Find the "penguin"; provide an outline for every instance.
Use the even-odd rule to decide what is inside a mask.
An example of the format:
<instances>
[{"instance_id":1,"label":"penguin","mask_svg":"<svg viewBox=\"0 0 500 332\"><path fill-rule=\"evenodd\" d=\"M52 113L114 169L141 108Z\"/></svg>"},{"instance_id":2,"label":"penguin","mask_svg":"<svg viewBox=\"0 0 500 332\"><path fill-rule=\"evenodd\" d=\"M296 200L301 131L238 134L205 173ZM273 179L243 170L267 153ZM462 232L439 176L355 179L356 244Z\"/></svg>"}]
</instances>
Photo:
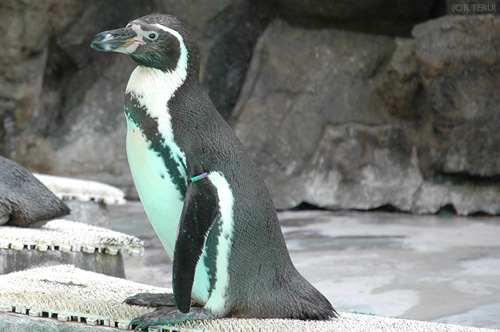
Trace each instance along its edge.
<instances>
[{"instance_id":1,"label":"penguin","mask_svg":"<svg viewBox=\"0 0 500 332\"><path fill-rule=\"evenodd\" d=\"M174 16L161 14L152 14L132 20L123 28L101 32L92 39L91 47L98 51L123 53L130 56L138 65L130 76L125 92L124 111L127 125L126 148L128 160L134 183L149 220L168 254L173 259L172 294L138 294L125 300L127 304L158 307L155 311L135 319L130 323L139 330L154 325L173 324L191 320L226 317L289 318L307 320L324 320L336 317L337 313L328 300L297 271L290 258L270 194L245 148L229 125L220 115L199 82L199 51L196 41L185 25Z\"/></svg>"},{"instance_id":2,"label":"penguin","mask_svg":"<svg viewBox=\"0 0 500 332\"><path fill-rule=\"evenodd\" d=\"M46 224L50 220L62 217L70 213L70 209L53 193L26 169L13 161L0 156L0 225L26 227L40 227Z\"/></svg>"}]
</instances>

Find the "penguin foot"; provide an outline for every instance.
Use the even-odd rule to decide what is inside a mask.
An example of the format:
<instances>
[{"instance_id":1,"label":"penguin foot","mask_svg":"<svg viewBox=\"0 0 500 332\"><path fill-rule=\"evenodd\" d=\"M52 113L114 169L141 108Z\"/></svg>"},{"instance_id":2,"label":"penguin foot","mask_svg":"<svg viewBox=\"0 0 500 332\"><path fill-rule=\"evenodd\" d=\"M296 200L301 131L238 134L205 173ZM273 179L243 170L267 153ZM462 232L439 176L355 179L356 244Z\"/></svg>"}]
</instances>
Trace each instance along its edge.
<instances>
[{"instance_id":1,"label":"penguin foot","mask_svg":"<svg viewBox=\"0 0 500 332\"><path fill-rule=\"evenodd\" d=\"M152 312L139 317L132 320L129 325L131 327L135 327L135 331L142 330L146 329L151 326L166 325L170 325L182 323L187 321L196 320L202 320L214 318L208 311L202 308L198 307L191 308L190 312L185 314L180 312L177 308L173 307L161 307Z\"/></svg>"},{"instance_id":2,"label":"penguin foot","mask_svg":"<svg viewBox=\"0 0 500 332\"><path fill-rule=\"evenodd\" d=\"M176 307L176 305L173 294L169 293L138 293L138 294L128 297L123 302L129 305L145 306L149 308L151 307L155 308L160 307ZM191 306L200 306L197 302L191 301Z\"/></svg>"},{"instance_id":3,"label":"penguin foot","mask_svg":"<svg viewBox=\"0 0 500 332\"><path fill-rule=\"evenodd\" d=\"M123 302L129 305L134 305L150 307L163 307L165 306L176 307L173 294L165 293L138 293L138 294L128 297Z\"/></svg>"}]
</instances>

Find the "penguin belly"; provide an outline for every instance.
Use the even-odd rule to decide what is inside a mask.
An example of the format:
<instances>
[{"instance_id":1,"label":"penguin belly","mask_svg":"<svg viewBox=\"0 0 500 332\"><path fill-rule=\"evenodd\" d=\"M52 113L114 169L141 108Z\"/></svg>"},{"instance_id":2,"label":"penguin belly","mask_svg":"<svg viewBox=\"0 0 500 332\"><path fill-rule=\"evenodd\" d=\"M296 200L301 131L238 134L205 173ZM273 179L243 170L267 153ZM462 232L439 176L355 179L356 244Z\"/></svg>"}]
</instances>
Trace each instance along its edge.
<instances>
[{"instance_id":1,"label":"penguin belly","mask_svg":"<svg viewBox=\"0 0 500 332\"><path fill-rule=\"evenodd\" d=\"M161 156L151 148L151 144L135 123L127 119L127 135L126 144L127 156L134 183L147 216L154 230L158 236L169 256L173 261L179 223L184 203L184 194L179 192L170 175ZM204 305L209 298L210 286L210 280L204 258L206 254L205 249L197 265L192 292L192 297L199 303Z\"/></svg>"},{"instance_id":2,"label":"penguin belly","mask_svg":"<svg viewBox=\"0 0 500 332\"><path fill-rule=\"evenodd\" d=\"M133 122L127 121L127 155L131 172L133 177L134 183L144 208L153 228L157 234L170 257L173 258L176 238L178 226L184 202L182 198L182 194L178 191L169 174L161 157L154 151L150 148L150 144L140 130Z\"/></svg>"}]
</instances>

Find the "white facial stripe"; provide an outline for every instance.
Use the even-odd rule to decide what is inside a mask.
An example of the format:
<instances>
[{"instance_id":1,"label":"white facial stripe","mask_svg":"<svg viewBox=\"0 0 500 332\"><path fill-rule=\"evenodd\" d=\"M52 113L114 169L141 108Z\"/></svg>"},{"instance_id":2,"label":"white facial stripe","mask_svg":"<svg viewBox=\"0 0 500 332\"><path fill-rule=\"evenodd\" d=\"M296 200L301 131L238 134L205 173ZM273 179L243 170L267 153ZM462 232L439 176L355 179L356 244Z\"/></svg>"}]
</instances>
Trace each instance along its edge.
<instances>
[{"instance_id":1,"label":"white facial stripe","mask_svg":"<svg viewBox=\"0 0 500 332\"><path fill-rule=\"evenodd\" d=\"M147 43L146 42L146 40L150 40L148 36L152 33L156 33L157 35L157 32L153 30L147 30L149 31L142 30L141 26L137 24L133 24L129 27L137 33L137 35L134 39L143 44Z\"/></svg>"},{"instance_id":2,"label":"white facial stripe","mask_svg":"<svg viewBox=\"0 0 500 332\"><path fill-rule=\"evenodd\" d=\"M135 31L137 35L134 38L134 39L138 44L143 45L147 42L144 41L144 33L139 24L132 24L131 27L131 29ZM135 52L135 49L134 50Z\"/></svg>"},{"instance_id":3,"label":"white facial stripe","mask_svg":"<svg viewBox=\"0 0 500 332\"><path fill-rule=\"evenodd\" d=\"M137 33L140 33L138 32L142 31L142 29L140 25L138 24L131 24L129 27Z\"/></svg>"},{"instance_id":4,"label":"white facial stripe","mask_svg":"<svg viewBox=\"0 0 500 332\"><path fill-rule=\"evenodd\" d=\"M153 24L158 28L170 33L171 34L176 37L179 41L181 51L178 63L176 69L173 71L179 73L179 75L185 78L187 76L188 54L183 38L178 32L170 28L164 26L160 24Z\"/></svg>"},{"instance_id":5,"label":"white facial stripe","mask_svg":"<svg viewBox=\"0 0 500 332\"><path fill-rule=\"evenodd\" d=\"M217 249L216 272L216 279L215 286L205 306L211 313L219 317L225 315L227 310L225 303L226 301L226 293L229 282L229 260L231 252L233 232L234 232L234 217L233 212L234 198L229 184L222 173L218 172L212 172L207 177L216 188L219 201L219 207L221 215L221 232Z\"/></svg>"}]
</instances>

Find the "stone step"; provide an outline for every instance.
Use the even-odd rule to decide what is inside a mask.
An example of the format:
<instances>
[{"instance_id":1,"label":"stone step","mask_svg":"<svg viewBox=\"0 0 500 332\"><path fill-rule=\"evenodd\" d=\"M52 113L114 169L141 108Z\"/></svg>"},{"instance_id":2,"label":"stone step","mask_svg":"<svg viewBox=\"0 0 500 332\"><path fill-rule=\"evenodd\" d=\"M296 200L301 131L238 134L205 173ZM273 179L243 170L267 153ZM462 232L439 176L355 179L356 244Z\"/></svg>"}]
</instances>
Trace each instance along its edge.
<instances>
[{"instance_id":1,"label":"stone step","mask_svg":"<svg viewBox=\"0 0 500 332\"><path fill-rule=\"evenodd\" d=\"M0 274L5 274L39 266L66 264L71 264L83 269L118 277L125 277L123 262L123 252L136 256L144 255L144 243L136 237L94 226L62 219L58 219L49 222L41 228L22 228L10 226L2 226L0 234Z\"/></svg>"},{"instance_id":2,"label":"stone step","mask_svg":"<svg viewBox=\"0 0 500 332\"><path fill-rule=\"evenodd\" d=\"M102 202L106 204L124 204L125 200L123 191L117 188L100 182L87 180L49 175L34 173L33 175L52 191L58 197L63 200L76 200L85 202L87 201Z\"/></svg>"}]
</instances>

